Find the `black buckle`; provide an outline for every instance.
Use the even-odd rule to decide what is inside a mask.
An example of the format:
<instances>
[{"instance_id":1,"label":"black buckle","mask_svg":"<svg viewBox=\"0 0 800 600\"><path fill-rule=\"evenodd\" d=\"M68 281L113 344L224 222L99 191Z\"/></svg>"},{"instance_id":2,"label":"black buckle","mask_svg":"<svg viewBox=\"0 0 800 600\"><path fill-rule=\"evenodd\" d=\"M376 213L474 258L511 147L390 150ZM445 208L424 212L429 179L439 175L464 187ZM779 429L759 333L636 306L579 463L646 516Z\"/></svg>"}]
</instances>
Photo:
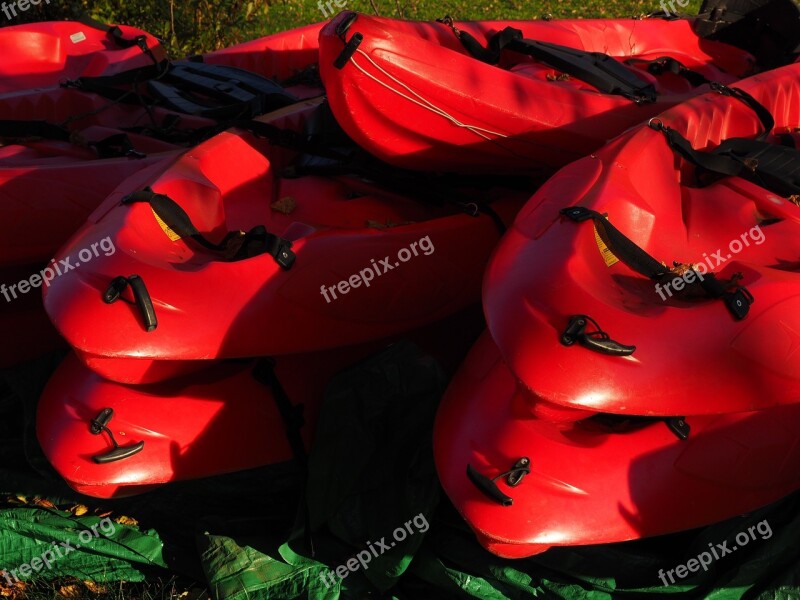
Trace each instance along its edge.
<instances>
[{"instance_id":1,"label":"black buckle","mask_svg":"<svg viewBox=\"0 0 800 600\"><path fill-rule=\"evenodd\" d=\"M686 440L689 436L691 429L688 423L685 422L685 417L671 417L664 420L669 429L681 440Z\"/></svg>"},{"instance_id":2,"label":"black buckle","mask_svg":"<svg viewBox=\"0 0 800 600\"><path fill-rule=\"evenodd\" d=\"M581 206L574 206L565 208L560 211L561 214L566 216L576 222L581 222L592 219L596 216L596 212Z\"/></svg>"},{"instance_id":3,"label":"black buckle","mask_svg":"<svg viewBox=\"0 0 800 600\"><path fill-rule=\"evenodd\" d=\"M276 251L273 255L278 265L284 270L290 270L296 261L296 254L291 250L292 244L291 242L282 238L276 238L278 242Z\"/></svg>"},{"instance_id":4,"label":"black buckle","mask_svg":"<svg viewBox=\"0 0 800 600\"><path fill-rule=\"evenodd\" d=\"M744 287L738 287L736 291L723 294L723 299L727 307L736 320L743 320L748 314L750 306L754 301L753 295Z\"/></svg>"}]
</instances>

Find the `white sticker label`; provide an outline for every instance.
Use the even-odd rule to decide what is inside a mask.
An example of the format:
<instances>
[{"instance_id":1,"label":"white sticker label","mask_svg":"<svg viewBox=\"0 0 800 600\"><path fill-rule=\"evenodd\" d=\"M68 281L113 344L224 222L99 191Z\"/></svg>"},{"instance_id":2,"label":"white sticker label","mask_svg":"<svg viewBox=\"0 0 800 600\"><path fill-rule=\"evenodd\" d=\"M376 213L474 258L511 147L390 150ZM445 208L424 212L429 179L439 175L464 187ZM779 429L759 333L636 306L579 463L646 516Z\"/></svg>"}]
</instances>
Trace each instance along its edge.
<instances>
[{"instance_id":1,"label":"white sticker label","mask_svg":"<svg viewBox=\"0 0 800 600\"><path fill-rule=\"evenodd\" d=\"M70 36L70 40L74 43L78 43L87 40L86 36L83 32L80 32L73 34Z\"/></svg>"}]
</instances>

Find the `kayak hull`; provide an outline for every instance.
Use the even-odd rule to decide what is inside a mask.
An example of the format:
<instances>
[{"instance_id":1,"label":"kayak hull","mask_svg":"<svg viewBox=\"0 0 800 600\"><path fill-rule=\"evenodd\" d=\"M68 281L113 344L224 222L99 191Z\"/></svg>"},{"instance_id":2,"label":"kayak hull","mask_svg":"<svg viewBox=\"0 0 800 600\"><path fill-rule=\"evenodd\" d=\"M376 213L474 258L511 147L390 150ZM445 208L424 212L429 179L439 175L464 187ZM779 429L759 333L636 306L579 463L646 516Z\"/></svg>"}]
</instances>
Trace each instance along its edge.
<instances>
[{"instance_id":1,"label":"kayak hull","mask_svg":"<svg viewBox=\"0 0 800 600\"><path fill-rule=\"evenodd\" d=\"M486 273L483 296L489 330L521 385L544 403L583 411L656 416L694 415L754 411L800 400L794 313L800 299L800 282L794 257L800 250L800 209L789 200L740 178L726 177L703 187L692 184L693 173L677 160L661 132L643 125L595 154L564 168L532 197L496 251ZM741 282L755 298L745 319L737 320L720 300L681 296L674 287L677 274L666 288L613 259L598 241L592 222L577 223L561 215L560 210L574 204L608 215L609 222L662 264L683 263L727 281L740 272ZM763 128L754 112L736 99L709 94L660 115L659 120L688 138L695 148L713 147L730 136L755 137ZM737 86L755 97L774 114L777 134L800 122L800 66L796 64L749 78ZM589 315L615 342L636 347L631 356L610 356L576 344L568 347L559 341L573 315Z\"/></svg>"},{"instance_id":2,"label":"kayak hull","mask_svg":"<svg viewBox=\"0 0 800 600\"><path fill-rule=\"evenodd\" d=\"M259 360L251 359L214 364L188 376L150 385L128 386L102 379L70 354L51 377L38 405L36 427L38 440L51 464L73 489L88 496L114 498L140 494L171 482L207 477L280 463L297 458L292 451L273 388L253 375ZM320 352L276 357L274 373L293 406L302 406L301 436L309 450L328 381L338 372L400 340L396 339ZM484 325L478 305L438 323L402 337L421 347L448 375L453 374ZM92 434L91 421L109 407L114 413L107 425L119 446L130 447L145 442L141 450L127 458L100 464L93 459L114 449L109 433Z\"/></svg>"},{"instance_id":3,"label":"kayak hull","mask_svg":"<svg viewBox=\"0 0 800 600\"><path fill-rule=\"evenodd\" d=\"M447 25L440 23L399 21L345 11L323 28L320 37L320 70L334 115L348 134L363 147L381 159L401 167L431 171L508 173L560 167L597 149L610 138L677 103L708 90L706 86L693 87L684 78L668 73L657 77L637 67L636 72L660 93L656 103L636 103L622 96L599 93L595 88L570 77L560 77L558 72L521 54L509 53L498 66L483 63L469 55ZM697 37L689 20L579 20L456 23L458 30L469 33L484 45L492 35L509 26L522 30L525 38L592 52L604 52L621 61L633 59L653 60L668 55L712 81L731 83L753 71L755 59L743 50ZM345 43L360 35L363 39L349 59L343 54ZM345 62L342 68L335 64L340 55Z\"/></svg>"},{"instance_id":4,"label":"kayak hull","mask_svg":"<svg viewBox=\"0 0 800 600\"><path fill-rule=\"evenodd\" d=\"M536 400L521 393L490 336L486 333L473 349L449 387L437 416L434 434L434 450L438 473L446 493L487 549L501 557L518 558L540 553L551 547L611 543L676 532L717 522L765 506L800 487L800 451L794 432L800 419L800 405L790 405L763 411L686 418L691 431L683 441L661 420L590 419L565 425L531 417L528 405ZM508 507L487 496L467 477L467 465L491 480L496 477L499 491L513 499ZM530 473L512 488L501 475L523 458L529 459Z\"/></svg>"},{"instance_id":5,"label":"kayak hull","mask_svg":"<svg viewBox=\"0 0 800 600\"><path fill-rule=\"evenodd\" d=\"M143 187L140 182L119 189L57 255L74 263L81 250L109 237L117 250L112 256L101 256L51 282L45 293L45 306L56 327L88 366L108 379L133 384L159 381L202 366L209 360L306 352L363 343L408 331L439 320L477 302L484 267L501 234L496 222L487 214L471 215L456 207L432 204L355 177L306 176L286 179L278 176L293 159L292 153L246 134L233 131L222 133L186 154L146 185L176 201L208 239L219 241L227 231L248 231L259 225L291 243L297 261L286 271L268 253L232 262L187 240L175 240L159 225L147 203L120 205L120 198ZM147 286L159 324L148 332L133 302L102 303L102 295L114 277L137 274ZM527 193L496 188L481 193L501 220L510 222ZM312 102L285 109L273 124L297 131L317 106Z\"/></svg>"},{"instance_id":6,"label":"kayak hull","mask_svg":"<svg viewBox=\"0 0 800 600\"><path fill-rule=\"evenodd\" d=\"M3 62L0 66L0 94L27 89L55 87L66 81L84 77L110 76L126 70L145 67L165 58L166 53L157 38L140 29L123 25L118 26L122 40L132 41L139 37L143 37L143 43L152 54L152 58L138 45L126 46L115 41L115 37L108 32L77 21L52 21L15 25L0 30L0 54L14 58Z\"/></svg>"},{"instance_id":7,"label":"kayak hull","mask_svg":"<svg viewBox=\"0 0 800 600\"><path fill-rule=\"evenodd\" d=\"M48 22L4 28L0 33L0 47L14 47L14 61L6 61L0 72L0 113L17 121L41 121L60 126L65 136L41 137L35 129L23 137L4 138L0 153L0 278L5 297L0 300L0 320L8 324L7 333L28 339L23 350L0 355L0 368L53 349L56 336L39 304L27 302L24 307L18 290L37 294L44 270L54 271L59 262L49 262L58 250L116 187L138 173L161 170L204 135L204 129L217 125L214 120L157 107L146 108L123 102L117 103L73 86L59 87L59 82L85 77L107 76L153 64L153 59L137 48L119 49L110 34L75 22ZM209 64L251 69L255 73L284 81L315 67L318 53L317 35L320 25L310 25L203 55L200 59ZM134 152L108 157L91 144L125 135ZM311 79L290 82L286 89L298 98L318 96L322 89ZM165 56L155 38L132 28L120 27L124 37L145 36L157 61ZM29 336L32 327L42 335Z\"/></svg>"}]
</instances>

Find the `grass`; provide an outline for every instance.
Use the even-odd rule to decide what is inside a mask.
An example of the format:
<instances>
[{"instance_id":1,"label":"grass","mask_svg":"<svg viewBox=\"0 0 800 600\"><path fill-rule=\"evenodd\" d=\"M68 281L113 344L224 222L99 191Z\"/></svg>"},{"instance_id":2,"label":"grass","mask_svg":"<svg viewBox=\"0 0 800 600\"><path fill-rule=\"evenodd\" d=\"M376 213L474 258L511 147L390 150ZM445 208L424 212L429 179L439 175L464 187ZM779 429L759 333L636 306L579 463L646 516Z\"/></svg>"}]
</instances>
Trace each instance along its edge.
<instances>
[{"instance_id":1,"label":"grass","mask_svg":"<svg viewBox=\"0 0 800 600\"><path fill-rule=\"evenodd\" d=\"M478 2L467 2L463 0L432 1L428 0L348 0L345 9L383 16L419 20L430 20L449 15L458 20L482 20L497 19L518 20L540 18L547 16L554 18L619 18L637 16L662 11L658 0L610 0L585 2L580 0L544 0L535 4L518 0L482 0ZM243 31L250 37L256 37L323 20L324 16L315 0L285 0L267 4ZM685 11L691 13L696 13L700 5L700 0L691 0Z\"/></svg>"}]
</instances>

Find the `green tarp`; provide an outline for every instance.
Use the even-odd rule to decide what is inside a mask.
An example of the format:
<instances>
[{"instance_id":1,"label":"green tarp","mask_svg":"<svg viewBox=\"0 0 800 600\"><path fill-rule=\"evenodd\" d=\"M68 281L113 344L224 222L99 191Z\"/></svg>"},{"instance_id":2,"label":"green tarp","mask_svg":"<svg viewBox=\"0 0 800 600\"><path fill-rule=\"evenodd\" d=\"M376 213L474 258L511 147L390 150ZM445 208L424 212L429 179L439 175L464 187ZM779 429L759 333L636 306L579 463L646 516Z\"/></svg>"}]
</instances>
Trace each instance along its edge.
<instances>
[{"instance_id":1,"label":"green tarp","mask_svg":"<svg viewBox=\"0 0 800 600\"><path fill-rule=\"evenodd\" d=\"M306 477L299 465L286 464L209 480L169 486L143 497L111 502L77 498L52 474L36 447L32 428L35 399L52 363L34 365L5 376L12 386L0 389L1 450L0 493L48 496L59 508L7 505L0 509L0 569L14 569L40 555L55 542L80 543L80 532L122 515L136 518L137 527L114 522L114 533L74 550L38 573L39 578L69 575L100 581L135 580L169 569L206 584L216 600L393 598L414 600L460 598L503 599L554 598L589 600L654 597L771 600L800 598L800 495L796 494L759 511L700 530L615 545L555 549L533 558L513 561L497 558L482 549L440 490L433 463L430 438L436 406L447 380L435 363L411 344L399 344L339 375L329 387ZM708 548L758 525L764 533L739 550L710 564L708 571L664 587L658 573L686 563ZM63 510L78 500L101 515L75 516Z\"/></svg>"}]
</instances>

